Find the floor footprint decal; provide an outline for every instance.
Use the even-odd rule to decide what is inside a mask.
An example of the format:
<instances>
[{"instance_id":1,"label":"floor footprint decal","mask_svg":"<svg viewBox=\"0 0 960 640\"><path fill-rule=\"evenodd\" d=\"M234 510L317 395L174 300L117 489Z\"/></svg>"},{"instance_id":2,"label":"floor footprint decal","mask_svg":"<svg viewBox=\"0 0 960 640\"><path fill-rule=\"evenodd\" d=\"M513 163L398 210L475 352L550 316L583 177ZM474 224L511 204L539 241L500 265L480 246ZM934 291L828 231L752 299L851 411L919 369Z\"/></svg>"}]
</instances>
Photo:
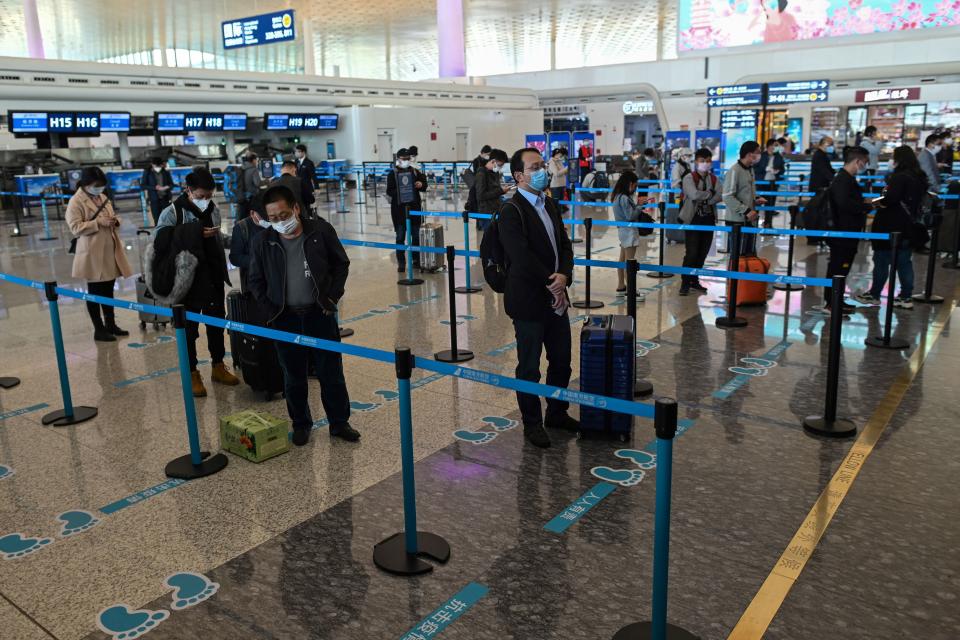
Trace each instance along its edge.
<instances>
[{"instance_id":1,"label":"floor footprint decal","mask_svg":"<svg viewBox=\"0 0 960 640\"><path fill-rule=\"evenodd\" d=\"M141 636L156 628L156 626L169 617L169 612L162 610L157 611L141 610L131 610L126 604L118 604L106 608L97 615L97 626L115 640L130 640Z\"/></svg>"},{"instance_id":2,"label":"floor footprint decal","mask_svg":"<svg viewBox=\"0 0 960 640\"><path fill-rule=\"evenodd\" d=\"M25 537L20 533L11 533L0 538L0 552L5 560L20 558L31 554L39 550L53 542L51 538L39 538Z\"/></svg>"},{"instance_id":3,"label":"floor footprint decal","mask_svg":"<svg viewBox=\"0 0 960 640\"><path fill-rule=\"evenodd\" d=\"M93 514L89 512L81 510L72 510L58 515L57 518L62 524L60 537L68 537L88 530L103 522Z\"/></svg>"},{"instance_id":4,"label":"floor footprint decal","mask_svg":"<svg viewBox=\"0 0 960 640\"><path fill-rule=\"evenodd\" d=\"M399 397L399 393L395 391L391 390L377 390L373 393L378 396L385 402L389 402L396 401Z\"/></svg>"},{"instance_id":5,"label":"floor footprint decal","mask_svg":"<svg viewBox=\"0 0 960 640\"><path fill-rule=\"evenodd\" d=\"M499 432L507 431L516 428L519 423L515 420L514 420L499 416L489 416L481 418L481 422Z\"/></svg>"},{"instance_id":6,"label":"floor footprint decal","mask_svg":"<svg viewBox=\"0 0 960 640\"><path fill-rule=\"evenodd\" d=\"M369 412L375 410L381 406L379 403L368 403L355 401L351 401L350 406L351 410L359 412Z\"/></svg>"},{"instance_id":7,"label":"floor footprint decal","mask_svg":"<svg viewBox=\"0 0 960 640\"><path fill-rule=\"evenodd\" d=\"M773 367L777 365L776 361L761 358L749 357L741 358L741 362L747 364L764 369Z\"/></svg>"},{"instance_id":8,"label":"floor footprint decal","mask_svg":"<svg viewBox=\"0 0 960 640\"><path fill-rule=\"evenodd\" d=\"M497 437L497 433L485 432L473 432L465 430L458 430L453 433L453 435L456 439L474 444L485 444L492 441Z\"/></svg>"},{"instance_id":9,"label":"floor footprint decal","mask_svg":"<svg viewBox=\"0 0 960 640\"><path fill-rule=\"evenodd\" d=\"M591 470L591 474L604 481L620 485L620 486L629 487L637 485L644 479L645 475L644 471L640 470L618 470L607 467L595 467Z\"/></svg>"},{"instance_id":10,"label":"floor footprint decal","mask_svg":"<svg viewBox=\"0 0 960 640\"><path fill-rule=\"evenodd\" d=\"M645 451L629 449L623 449L615 451L614 455L620 458L633 461L640 469L651 470L656 468L656 456Z\"/></svg>"},{"instance_id":11,"label":"floor footprint decal","mask_svg":"<svg viewBox=\"0 0 960 640\"><path fill-rule=\"evenodd\" d=\"M763 368L747 367L741 367L737 366L735 367L730 367L729 371L738 375L744 375L756 377L767 376L767 369Z\"/></svg>"},{"instance_id":12,"label":"floor footprint decal","mask_svg":"<svg viewBox=\"0 0 960 640\"><path fill-rule=\"evenodd\" d=\"M183 572L166 577L165 585L175 589L171 606L172 610L182 610L196 605L212 597L219 589L220 585L210 581L207 577L197 573Z\"/></svg>"},{"instance_id":13,"label":"floor footprint decal","mask_svg":"<svg viewBox=\"0 0 960 640\"><path fill-rule=\"evenodd\" d=\"M8 478L15 474L15 472L13 468L4 465L0 465L0 480Z\"/></svg>"}]
</instances>

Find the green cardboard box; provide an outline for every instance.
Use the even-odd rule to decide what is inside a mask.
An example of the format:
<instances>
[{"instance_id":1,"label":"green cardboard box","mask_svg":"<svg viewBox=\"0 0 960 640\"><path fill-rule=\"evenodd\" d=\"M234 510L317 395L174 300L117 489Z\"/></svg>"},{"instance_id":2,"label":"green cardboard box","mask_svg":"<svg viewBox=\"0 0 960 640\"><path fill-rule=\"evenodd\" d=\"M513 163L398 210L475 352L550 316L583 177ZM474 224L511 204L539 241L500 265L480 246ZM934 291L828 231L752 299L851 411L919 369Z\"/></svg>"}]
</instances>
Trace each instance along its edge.
<instances>
[{"instance_id":1,"label":"green cardboard box","mask_svg":"<svg viewBox=\"0 0 960 640\"><path fill-rule=\"evenodd\" d=\"M254 462L260 462L288 451L290 446L288 435L290 423L264 412L246 410L220 419L221 446L225 450Z\"/></svg>"}]
</instances>

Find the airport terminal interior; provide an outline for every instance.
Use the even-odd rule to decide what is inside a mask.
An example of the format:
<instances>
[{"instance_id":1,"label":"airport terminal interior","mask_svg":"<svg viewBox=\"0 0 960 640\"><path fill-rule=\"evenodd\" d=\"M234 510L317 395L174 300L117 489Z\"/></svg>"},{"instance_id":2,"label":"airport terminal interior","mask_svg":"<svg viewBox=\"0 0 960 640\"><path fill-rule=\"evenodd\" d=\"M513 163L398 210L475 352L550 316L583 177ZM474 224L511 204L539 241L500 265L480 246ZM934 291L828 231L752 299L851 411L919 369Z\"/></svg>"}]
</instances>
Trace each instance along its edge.
<instances>
[{"instance_id":1,"label":"airport terminal interior","mask_svg":"<svg viewBox=\"0 0 960 640\"><path fill-rule=\"evenodd\" d=\"M960 317L960 2L946 1L549 0L235 1L0 0L0 640L248 639L415 640L775 639L956 640L960 634L960 440L957 404L960 341L951 333Z\"/></svg>"}]
</instances>

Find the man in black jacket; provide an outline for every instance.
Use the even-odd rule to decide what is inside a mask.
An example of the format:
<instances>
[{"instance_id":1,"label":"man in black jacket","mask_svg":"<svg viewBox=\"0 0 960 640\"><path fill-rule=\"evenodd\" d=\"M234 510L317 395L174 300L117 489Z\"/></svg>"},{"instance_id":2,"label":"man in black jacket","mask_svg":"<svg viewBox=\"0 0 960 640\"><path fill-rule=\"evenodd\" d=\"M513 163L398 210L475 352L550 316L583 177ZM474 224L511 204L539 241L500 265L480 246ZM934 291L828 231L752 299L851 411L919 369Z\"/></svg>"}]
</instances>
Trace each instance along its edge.
<instances>
[{"instance_id":1,"label":"man in black jacket","mask_svg":"<svg viewBox=\"0 0 960 640\"><path fill-rule=\"evenodd\" d=\"M400 149L397 154L397 163L395 168L388 173L386 195L391 205L391 218L395 229L396 245L406 245L406 219L410 217L411 229L411 246L419 246L419 235L422 217L418 216L409 216L409 212L422 210L421 193L427 191L427 179L425 175L411 166L411 155L407 149ZM402 272L406 269L405 252L397 249L398 272ZM412 257L415 268L420 269L420 251L413 251Z\"/></svg>"},{"instance_id":2,"label":"man in black jacket","mask_svg":"<svg viewBox=\"0 0 960 640\"><path fill-rule=\"evenodd\" d=\"M264 208L272 227L259 235L253 244L249 281L251 291L271 327L290 333L332 341L340 341L336 315L337 303L343 295L349 268L349 260L333 227L323 219L304 220L294 193L284 185L268 188L263 197ZM278 341L276 346L284 378L284 391L289 415L294 428L293 443L303 447L309 440L313 423L308 398L308 366L312 358L321 389L321 399L330 427L330 435L352 442L359 440L360 434L349 424L350 404L340 354Z\"/></svg>"},{"instance_id":3,"label":"man in black jacket","mask_svg":"<svg viewBox=\"0 0 960 640\"><path fill-rule=\"evenodd\" d=\"M172 178L163 160L159 157L152 157L151 166L145 169L141 181L141 187L147 194L154 223L156 225L162 212L171 202L173 182Z\"/></svg>"},{"instance_id":4,"label":"man in black jacket","mask_svg":"<svg viewBox=\"0 0 960 640\"><path fill-rule=\"evenodd\" d=\"M309 217L308 213L312 208L315 202L315 186L316 168L314 163L307 157L307 147L302 144L298 144L295 149L296 165L296 176L300 181L300 191L294 193L299 193L300 202L306 207L302 210L306 217Z\"/></svg>"},{"instance_id":5,"label":"man in black jacket","mask_svg":"<svg viewBox=\"0 0 960 640\"><path fill-rule=\"evenodd\" d=\"M836 173L831 164L831 159L834 155L835 148L833 138L829 137L823 137L812 155L810 176L808 182L810 192L815 192L821 189L829 186Z\"/></svg>"},{"instance_id":6,"label":"man in black jacket","mask_svg":"<svg viewBox=\"0 0 960 640\"><path fill-rule=\"evenodd\" d=\"M785 171L785 162L782 156L782 148L777 139L768 139L765 149L761 154L760 159L753 167L755 178L762 188L758 191L776 192L778 181ZM763 211L763 227L772 228L775 211ZM776 203L777 196L766 196L766 206L774 207Z\"/></svg>"},{"instance_id":7,"label":"man in black jacket","mask_svg":"<svg viewBox=\"0 0 960 640\"><path fill-rule=\"evenodd\" d=\"M293 192L302 213L304 217L310 217L308 205L302 198L303 191L301 179L297 177L298 171L296 163L290 160L285 160L281 166L281 175L271 180L271 186L277 185L281 185L285 186Z\"/></svg>"},{"instance_id":8,"label":"man in black jacket","mask_svg":"<svg viewBox=\"0 0 960 640\"><path fill-rule=\"evenodd\" d=\"M829 190L830 203L836 231L860 232L865 228L867 214L871 207L865 204L861 188L855 176L869 165L869 152L861 146L844 148L844 165L830 185ZM857 251L860 240L844 238L827 239L830 252L826 278L831 278L836 275L848 276ZM842 313L852 311L856 308L844 301L842 310L831 310L832 298L832 287L824 287L825 311Z\"/></svg>"},{"instance_id":9,"label":"man in black jacket","mask_svg":"<svg viewBox=\"0 0 960 640\"><path fill-rule=\"evenodd\" d=\"M569 301L566 290L573 277L573 251L556 202L546 194L549 178L543 157L537 149L527 148L516 152L511 159L510 170L518 186L517 194L500 209L498 227L508 267L504 299L505 310L514 323L518 354L516 378L539 383L541 352L545 349L548 362L546 384L561 387L568 386L571 374L571 333L568 315ZM543 426L578 431L579 423L567 414L568 402L547 398L546 421L543 420L539 396L517 393L524 426L524 435L531 444L543 448L550 447L550 439Z\"/></svg>"}]
</instances>

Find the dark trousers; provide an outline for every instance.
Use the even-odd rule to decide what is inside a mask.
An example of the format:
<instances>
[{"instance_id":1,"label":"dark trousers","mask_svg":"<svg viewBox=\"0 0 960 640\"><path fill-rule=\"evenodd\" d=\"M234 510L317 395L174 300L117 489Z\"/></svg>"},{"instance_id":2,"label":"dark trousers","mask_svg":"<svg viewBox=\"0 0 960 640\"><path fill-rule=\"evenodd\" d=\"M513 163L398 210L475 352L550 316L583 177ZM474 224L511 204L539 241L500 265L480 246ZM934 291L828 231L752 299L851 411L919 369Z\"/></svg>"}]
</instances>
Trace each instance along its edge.
<instances>
[{"instance_id":1,"label":"dark trousers","mask_svg":"<svg viewBox=\"0 0 960 640\"><path fill-rule=\"evenodd\" d=\"M393 220L396 237L396 244L401 245L407 245L406 230L406 222L402 215L400 216L393 216ZM422 220L421 216L410 216L411 231L410 246L419 247L419 237ZM406 262L405 251L397 250L396 253L399 266L405 266ZM414 267L419 267L421 260L419 251L412 251L412 259Z\"/></svg>"},{"instance_id":2,"label":"dark trousers","mask_svg":"<svg viewBox=\"0 0 960 640\"><path fill-rule=\"evenodd\" d=\"M163 210L170 205L170 200L166 198L162 199L158 197L150 197L150 204L151 212L155 226L158 224L159 218Z\"/></svg>"},{"instance_id":3,"label":"dark trousers","mask_svg":"<svg viewBox=\"0 0 960 640\"><path fill-rule=\"evenodd\" d=\"M343 371L341 354L277 341L276 347L284 378L284 392L288 411L294 430L307 430L312 428L313 422L308 399L308 373L311 360L321 387L321 404L331 427L347 423L350 416L349 397ZM274 322L273 327L279 330L306 336L340 342L339 329L336 319L333 315L325 315L318 306L307 309L286 310Z\"/></svg>"},{"instance_id":4,"label":"dark trousers","mask_svg":"<svg viewBox=\"0 0 960 640\"><path fill-rule=\"evenodd\" d=\"M713 242L714 234L709 231L684 231L685 243L685 253L682 266L690 268L703 268L705 260L708 255ZM682 283L687 284L698 282L698 277L693 275L682 275Z\"/></svg>"},{"instance_id":5,"label":"dark trousers","mask_svg":"<svg viewBox=\"0 0 960 640\"><path fill-rule=\"evenodd\" d=\"M777 212L773 211L762 211L763 226L767 228L772 228L773 218ZM776 203L778 196L766 195L768 196L763 196L767 201L765 206L774 207ZM777 192L778 190L777 184L774 182L773 184L767 185L764 191L773 192Z\"/></svg>"},{"instance_id":6,"label":"dark trousers","mask_svg":"<svg viewBox=\"0 0 960 640\"><path fill-rule=\"evenodd\" d=\"M565 388L569 385L571 374L571 335L570 322L566 313L560 317L551 311L547 311L541 321L514 320L515 333L517 342L518 360L515 374L518 379L534 382L540 382L540 369L541 353L545 348L548 364L545 384ZM539 396L517 392L517 398L524 424L543 424L543 417ZM567 402L547 398L547 418L566 411L569 405Z\"/></svg>"},{"instance_id":7,"label":"dark trousers","mask_svg":"<svg viewBox=\"0 0 960 640\"><path fill-rule=\"evenodd\" d=\"M115 318L114 307L107 305L101 305L95 302L87 302L86 304L89 315L96 330L102 330L105 326L109 327L115 325ZM110 298L114 298L114 288L115 280L107 280L109 281L92 282L88 282L88 292L93 295Z\"/></svg>"},{"instance_id":8,"label":"dark trousers","mask_svg":"<svg viewBox=\"0 0 960 640\"><path fill-rule=\"evenodd\" d=\"M752 233L747 233L743 232L743 229L755 226L751 224L743 224L741 228L740 256L752 255L756 255L756 247L757 235ZM733 244L733 232L728 233L727 242L728 252L732 254Z\"/></svg>"},{"instance_id":9,"label":"dark trousers","mask_svg":"<svg viewBox=\"0 0 960 640\"><path fill-rule=\"evenodd\" d=\"M225 303L223 289L219 288L219 294L213 293L209 301L201 305L185 302L185 310L222 319L226 317ZM213 364L223 363L225 355L224 328L206 324L207 345ZM188 320L186 324L187 344L191 372L197 370L197 356L196 343L199 337L199 324Z\"/></svg>"},{"instance_id":10,"label":"dark trousers","mask_svg":"<svg viewBox=\"0 0 960 640\"><path fill-rule=\"evenodd\" d=\"M897 275L897 282L900 287L899 298L904 299L911 297L913 293L914 281L914 273L911 248L908 242L903 242L899 248L896 267ZM879 299L887 282L893 257L891 249L875 249L873 257L874 267L872 285L870 289L870 294Z\"/></svg>"},{"instance_id":11,"label":"dark trousers","mask_svg":"<svg viewBox=\"0 0 960 640\"><path fill-rule=\"evenodd\" d=\"M830 249L829 259L826 277L829 279L835 276L846 276L849 274L852 264L857 252L858 245L856 240L840 239L839 240L827 241ZM824 300L827 305L831 305L832 287L824 287Z\"/></svg>"}]
</instances>

